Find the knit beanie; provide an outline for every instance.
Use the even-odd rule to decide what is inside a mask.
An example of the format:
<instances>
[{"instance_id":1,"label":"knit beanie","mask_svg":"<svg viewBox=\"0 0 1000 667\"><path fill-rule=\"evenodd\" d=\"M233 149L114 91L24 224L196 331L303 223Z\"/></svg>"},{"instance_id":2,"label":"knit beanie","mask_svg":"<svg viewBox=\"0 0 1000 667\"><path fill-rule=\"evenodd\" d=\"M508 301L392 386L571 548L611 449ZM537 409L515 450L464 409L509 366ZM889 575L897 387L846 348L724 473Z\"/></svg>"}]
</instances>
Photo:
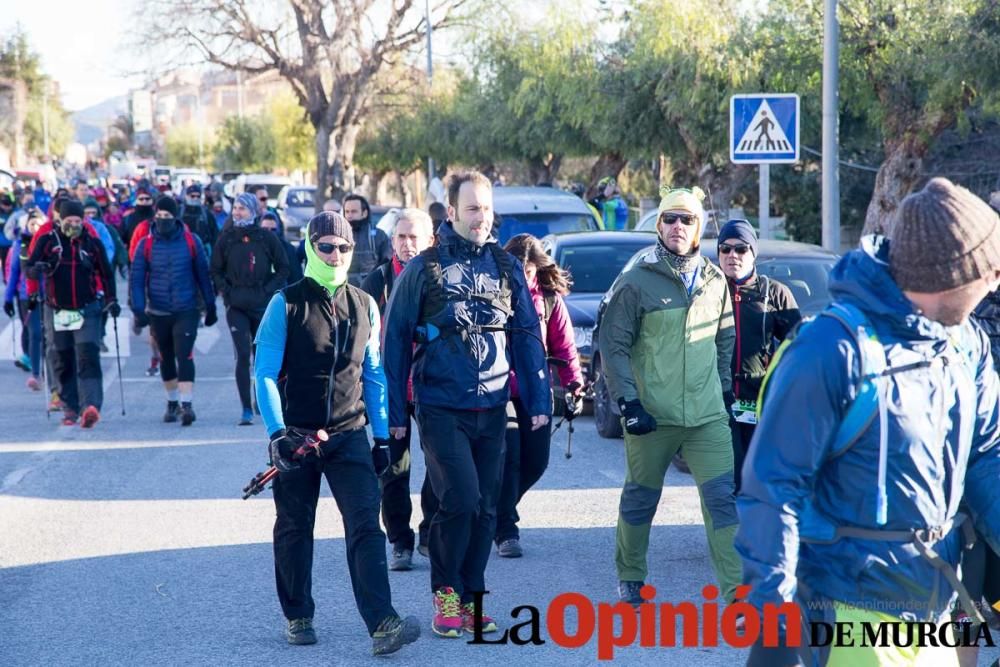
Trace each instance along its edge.
<instances>
[{"instance_id":1,"label":"knit beanie","mask_svg":"<svg viewBox=\"0 0 1000 667\"><path fill-rule=\"evenodd\" d=\"M704 221L705 213L702 203L705 197L705 192L696 186L692 188L672 188L664 186L660 188L661 201L658 208L659 215L665 212L684 213L696 216L695 235L695 248L699 247Z\"/></svg>"},{"instance_id":2,"label":"knit beanie","mask_svg":"<svg viewBox=\"0 0 1000 667\"><path fill-rule=\"evenodd\" d=\"M79 200L73 199L66 199L61 202L59 209L60 218L64 219L68 217L84 217L84 206Z\"/></svg>"},{"instance_id":3,"label":"knit beanie","mask_svg":"<svg viewBox=\"0 0 1000 667\"><path fill-rule=\"evenodd\" d=\"M308 237L311 242L316 242L319 238L332 235L342 238L352 245L354 244L353 230L350 223L339 213L328 211L323 211L315 216L309 221L308 228Z\"/></svg>"},{"instance_id":4,"label":"knit beanie","mask_svg":"<svg viewBox=\"0 0 1000 667\"><path fill-rule=\"evenodd\" d=\"M992 271L1000 270L1000 218L990 206L970 191L943 178L932 178L923 189L904 198L897 211L895 221L889 233L889 263L891 274L900 289L923 293L944 292L992 275Z\"/></svg>"},{"instance_id":5,"label":"knit beanie","mask_svg":"<svg viewBox=\"0 0 1000 667\"><path fill-rule=\"evenodd\" d=\"M259 213L258 202L255 196L248 192L244 192L236 197L236 201L248 209L252 214L255 219Z\"/></svg>"},{"instance_id":6,"label":"knit beanie","mask_svg":"<svg viewBox=\"0 0 1000 667\"><path fill-rule=\"evenodd\" d=\"M740 240L749 246L756 259L758 253L757 246L757 236L755 231L749 222L743 219L734 219L725 223L719 232L718 239L719 245L728 240Z\"/></svg>"},{"instance_id":7,"label":"knit beanie","mask_svg":"<svg viewBox=\"0 0 1000 667\"><path fill-rule=\"evenodd\" d=\"M178 206L176 201L170 196L160 196L155 203L155 211L168 211L172 216L177 217L178 213Z\"/></svg>"}]
</instances>

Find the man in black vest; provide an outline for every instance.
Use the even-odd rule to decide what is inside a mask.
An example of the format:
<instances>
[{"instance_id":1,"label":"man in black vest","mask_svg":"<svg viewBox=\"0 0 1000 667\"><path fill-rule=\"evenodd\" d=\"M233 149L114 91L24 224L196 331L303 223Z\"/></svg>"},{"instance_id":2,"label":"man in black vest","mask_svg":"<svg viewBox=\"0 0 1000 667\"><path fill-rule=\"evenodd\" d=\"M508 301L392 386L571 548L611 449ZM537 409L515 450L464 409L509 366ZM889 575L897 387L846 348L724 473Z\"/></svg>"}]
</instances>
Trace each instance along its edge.
<instances>
[{"instance_id":1,"label":"man in black vest","mask_svg":"<svg viewBox=\"0 0 1000 667\"><path fill-rule=\"evenodd\" d=\"M385 555L385 537L378 524L379 488L376 473L388 468L387 445L388 432L386 384L379 351L380 318L374 299L346 282L354 244L351 226L340 214L325 212L312 218L307 229L307 264L304 279L273 295L257 333L256 379L258 404L270 437L269 454L279 473L272 487L277 514L274 530L275 570L279 600L288 622L287 639L292 644L316 643L312 622L315 606L310 592L315 514L322 476L326 477L344 521L347 560L356 603L372 638L374 655L390 654L420 636L416 618L401 619L392 606ZM330 436L321 448L302 449L305 439L323 428ZM370 450L365 423L370 422L376 440L376 450Z\"/></svg>"},{"instance_id":2,"label":"man in black vest","mask_svg":"<svg viewBox=\"0 0 1000 667\"><path fill-rule=\"evenodd\" d=\"M393 550L388 569L396 571L411 570L415 536L410 524L412 505L410 498L410 433L408 429L403 439L390 441L390 469L382 479L382 518ZM432 245L433 239L433 225L429 215L419 209L405 208L398 212L392 235L393 259L389 262L378 266L363 281L361 287L376 300L383 316L396 279L409 261ZM426 474L421 492L423 518L421 525L421 544L425 546L431 509L437 506ZM408 395L409 413L413 414L411 390Z\"/></svg>"}]
</instances>

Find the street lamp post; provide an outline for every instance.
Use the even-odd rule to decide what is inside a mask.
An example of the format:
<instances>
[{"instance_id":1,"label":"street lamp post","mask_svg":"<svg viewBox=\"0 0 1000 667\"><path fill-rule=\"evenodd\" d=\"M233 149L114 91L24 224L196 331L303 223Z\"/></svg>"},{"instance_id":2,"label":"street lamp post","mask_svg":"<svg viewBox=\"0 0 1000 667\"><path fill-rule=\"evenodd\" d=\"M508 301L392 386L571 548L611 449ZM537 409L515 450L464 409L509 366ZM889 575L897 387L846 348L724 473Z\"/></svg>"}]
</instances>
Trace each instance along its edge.
<instances>
[{"instance_id":1,"label":"street lamp post","mask_svg":"<svg viewBox=\"0 0 1000 667\"><path fill-rule=\"evenodd\" d=\"M427 67L428 89L431 94L433 94L432 80L433 80L432 41L432 27L430 5L430 0L425 0L425 18L427 26L426 30L427 42ZM428 157L428 186L435 175L435 166L433 157Z\"/></svg>"},{"instance_id":2,"label":"street lamp post","mask_svg":"<svg viewBox=\"0 0 1000 667\"><path fill-rule=\"evenodd\" d=\"M839 139L839 112L838 108L839 68L839 26L837 16L837 0L825 0L823 62L822 131L822 234L823 248L839 253L840 245Z\"/></svg>"}]
</instances>

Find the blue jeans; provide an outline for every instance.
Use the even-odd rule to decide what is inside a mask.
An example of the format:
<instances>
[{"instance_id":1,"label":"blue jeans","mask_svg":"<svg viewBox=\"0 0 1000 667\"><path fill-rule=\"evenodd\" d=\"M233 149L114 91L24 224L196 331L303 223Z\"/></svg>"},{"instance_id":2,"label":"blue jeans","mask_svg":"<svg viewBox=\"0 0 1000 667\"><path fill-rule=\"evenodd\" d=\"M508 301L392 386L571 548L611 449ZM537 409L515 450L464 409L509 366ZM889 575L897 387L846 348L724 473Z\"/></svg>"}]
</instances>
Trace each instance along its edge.
<instances>
[{"instance_id":1,"label":"blue jeans","mask_svg":"<svg viewBox=\"0 0 1000 667\"><path fill-rule=\"evenodd\" d=\"M30 358L32 373L36 378L40 376L41 372L42 322L42 306L38 305L33 311L28 309L29 300L19 298L18 303L19 312L23 326L22 333L22 349Z\"/></svg>"}]
</instances>

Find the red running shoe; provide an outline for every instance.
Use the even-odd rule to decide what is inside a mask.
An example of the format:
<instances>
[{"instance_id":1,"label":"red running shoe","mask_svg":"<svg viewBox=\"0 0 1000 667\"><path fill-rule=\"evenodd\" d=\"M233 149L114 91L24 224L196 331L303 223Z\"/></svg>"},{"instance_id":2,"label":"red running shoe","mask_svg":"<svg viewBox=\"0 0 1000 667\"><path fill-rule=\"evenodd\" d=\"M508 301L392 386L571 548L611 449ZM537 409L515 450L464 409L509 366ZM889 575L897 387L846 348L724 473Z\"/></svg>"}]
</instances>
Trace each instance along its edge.
<instances>
[{"instance_id":1,"label":"red running shoe","mask_svg":"<svg viewBox=\"0 0 1000 667\"><path fill-rule=\"evenodd\" d=\"M449 638L457 638L462 635L463 625L461 610L460 597L451 587L442 587L434 593L434 607L435 613L432 623L432 630L436 635Z\"/></svg>"},{"instance_id":2,"label":"red running shoe","mask_svg":"<svg viewBox=\"0 0 1000 667\"><path fill-rule=\"evenodd\" d=\"M474 603L470 602L462 605L461 610L462 625L465 632L475 634L475 628ZM485 633L497 632L497 626L494 619L483 613L481 617L481 633Z\"/></svg>"},{"instance_id":3,"label":"red running shoe","mask_svg":"<svg viewBox=\"0 0 1000 667\"><path fill-rule=\"evenodd\" d=\"M87 429L91 428L100 420L100 414L96 407L92 406L87 406L82 413L81 422L81 427Z\"/></svg>"}]
</instances>

